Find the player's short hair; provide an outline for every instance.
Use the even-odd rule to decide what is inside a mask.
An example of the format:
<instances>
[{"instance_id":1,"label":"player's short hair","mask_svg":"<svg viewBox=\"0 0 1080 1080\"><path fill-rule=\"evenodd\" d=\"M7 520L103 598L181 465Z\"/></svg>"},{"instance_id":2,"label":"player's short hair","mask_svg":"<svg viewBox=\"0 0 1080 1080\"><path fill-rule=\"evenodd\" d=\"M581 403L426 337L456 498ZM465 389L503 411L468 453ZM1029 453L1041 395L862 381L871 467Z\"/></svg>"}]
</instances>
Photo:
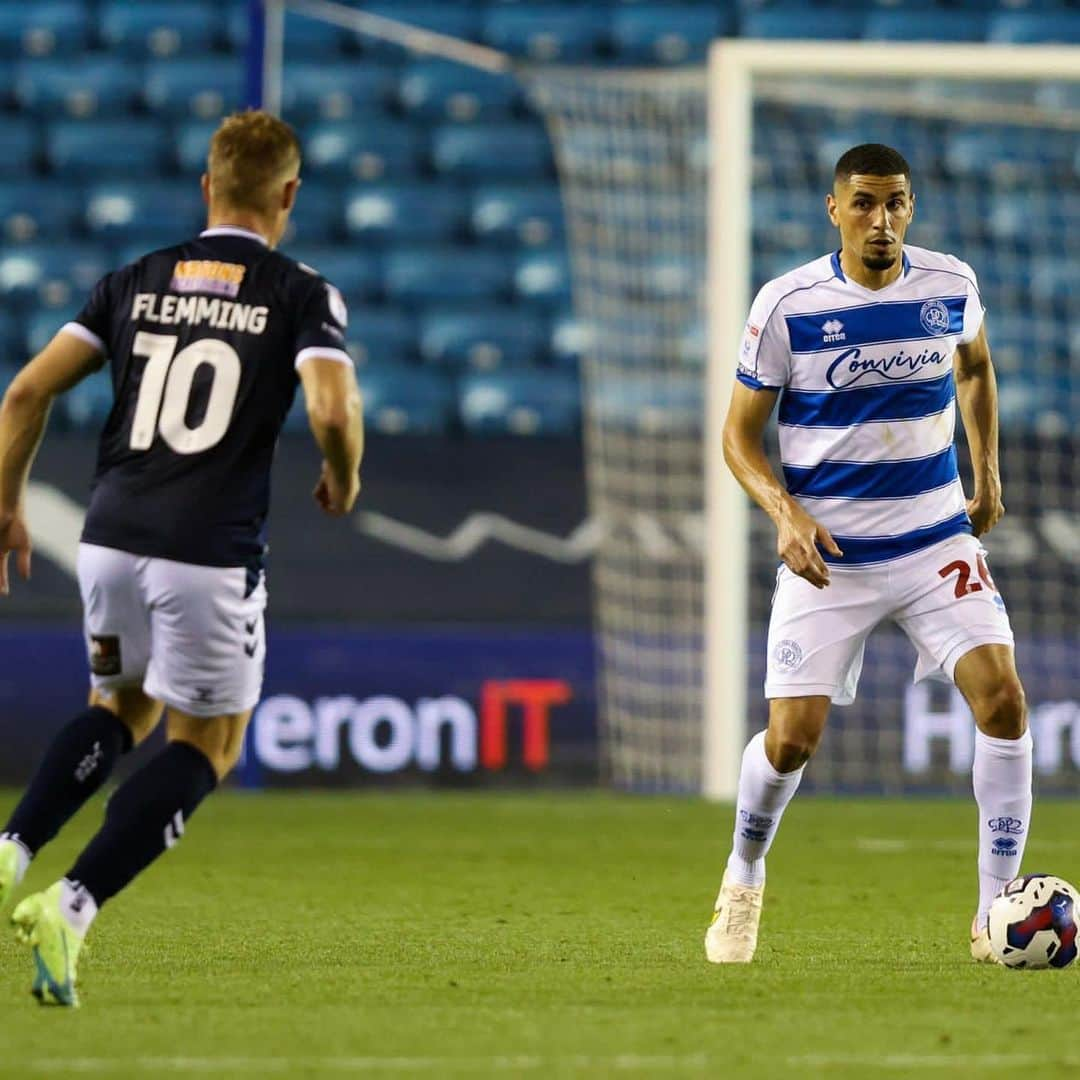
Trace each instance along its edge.
<instances>
[{"instance_id":1,"label":"player's short hair","mask_svg":"<svg viewBox=\"0 0 1080 1080\"><path fill-rule=\"evenodd\" d=\"M911 175L910 167L903 155L893 148L883 144L869 143L857 145L846 151L835 164L834 181L847 182L852 175L888 176L903 175L910 181Z\"/></svg>"},{"instance_id":2,"label":"player's short hair","mask_svg":"<svg viewBox=\"0 0 1080 1080\"><path fill-rule=\"evenodd\" d=\"M301 156L299 142L294 131L287 123L262 110L246 110L226 117L212 136L207 163L211 195L214 200L230 207L265 212L271 208L275 190L298 171Z\"/></svg>"}]
</instances>

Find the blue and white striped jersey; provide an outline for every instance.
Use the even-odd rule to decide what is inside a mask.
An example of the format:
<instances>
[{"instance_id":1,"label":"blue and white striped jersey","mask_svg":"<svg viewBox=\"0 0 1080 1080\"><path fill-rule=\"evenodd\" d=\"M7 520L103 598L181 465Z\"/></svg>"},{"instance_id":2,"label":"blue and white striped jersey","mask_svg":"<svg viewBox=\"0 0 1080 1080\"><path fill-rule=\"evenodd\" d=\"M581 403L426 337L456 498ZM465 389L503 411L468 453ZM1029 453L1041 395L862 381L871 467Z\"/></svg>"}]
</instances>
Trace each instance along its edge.
<instances>
[{"instance_id":1,"label":"blue and white striped jersey","mask_svg":"<svg viewBox=\"0 0 1080 1080\"><path fill-rule=\"evenodd\" d=\"M984 314L973 269L951 255L905 246L902 275L885 289L870 290L844 276L837 253L819 258L765 284L754 301L742 343L737 378L752 389L782 390L779 412L779 442L786 486L799 503L831 532L844 553L843 559L824 554L826 561L841 565L877 563L900 557L970 529L955 451L955 394L952 367L956 345L970 343L978 334Z\"/></svg>"}]
</instances>

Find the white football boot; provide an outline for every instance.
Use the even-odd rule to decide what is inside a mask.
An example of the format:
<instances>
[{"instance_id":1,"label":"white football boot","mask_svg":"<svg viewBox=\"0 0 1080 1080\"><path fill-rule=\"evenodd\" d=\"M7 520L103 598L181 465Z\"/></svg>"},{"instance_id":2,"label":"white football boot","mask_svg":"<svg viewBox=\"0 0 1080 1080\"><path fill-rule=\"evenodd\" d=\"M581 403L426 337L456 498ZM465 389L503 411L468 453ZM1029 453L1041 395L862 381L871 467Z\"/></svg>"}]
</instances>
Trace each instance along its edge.
<instances>
[{"instance_id":1,"label":"white football boot","mask_svg":"<svg viewBox=\"0 0 1080 1080\"><path fill-rule=\"evenodd\" d=\"M980 929L978 925L978 916L972 922L970 933L970 949L972 958L975 962L982 963L1000 964L1001 962L994 954L990 944L988 924Z\"/></svg>"},{"instance_id":2,"label":"white football boot","mask_svg":"<svg viewBox=\"0 0 1080 1080\"><path fill-rule=\"evenodd\" d=\"M730 882L725 872L712 919L705 936L705 947L708 961L714 963L749 963L753 958L756 948L763 898L764 886L752 887Z\"/></svg>"}]
</instances>

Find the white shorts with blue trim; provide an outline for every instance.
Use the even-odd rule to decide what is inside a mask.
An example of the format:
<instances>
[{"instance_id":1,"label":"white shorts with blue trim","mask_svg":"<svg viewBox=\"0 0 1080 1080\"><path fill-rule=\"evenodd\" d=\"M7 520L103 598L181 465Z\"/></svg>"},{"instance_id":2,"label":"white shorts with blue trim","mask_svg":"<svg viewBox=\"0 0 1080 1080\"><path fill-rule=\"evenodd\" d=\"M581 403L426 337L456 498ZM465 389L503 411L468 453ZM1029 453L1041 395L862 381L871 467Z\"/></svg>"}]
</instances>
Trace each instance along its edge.
<instances>
[{"instance_id":1,"label":"white shorts with blue trim","mask_svg":"<svg viewBox=\"0 0 1080 1080\"><path fill-rule=\"evenodd\" d=\"M124 686L141 686L146 694L188 714L203 717L239 713L256 706L261 694L265 654L264 612L267 596L263 574L254 575L243 567L210 567L133 554L93 544L79 544L77 571L84 609L84 627L93 687L105 691Z\"/></svg>"},{"instance_id":2,"label":"white shorts with blue trim","mask_svg":"<svg viewBox=\"0 0 1080 1080\"><path fill-rule=\"evenodd\" d=\"M986 553L976 538L963 533L896 560L853 568L830 566L831 583L821 591L783 565L778 572L769 629L765 698L828 696L837 706L854 702L867 637L876 626L887 620L895 622L913 643L918 655L914 681L938 674L952 681L958 660L974 648L988 644L1013 645L1013 636L1005 605L990 576Z\"/></svg>"}]
</instances>

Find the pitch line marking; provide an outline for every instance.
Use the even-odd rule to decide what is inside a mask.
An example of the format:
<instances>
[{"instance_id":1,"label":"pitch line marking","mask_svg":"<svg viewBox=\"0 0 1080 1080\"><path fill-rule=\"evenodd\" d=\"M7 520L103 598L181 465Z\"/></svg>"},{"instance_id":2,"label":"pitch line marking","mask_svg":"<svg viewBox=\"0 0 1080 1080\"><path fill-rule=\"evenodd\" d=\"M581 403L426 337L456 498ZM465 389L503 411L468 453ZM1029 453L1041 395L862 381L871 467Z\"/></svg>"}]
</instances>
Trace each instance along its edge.
<instances>
[{"instance_id":1,"label":"pitch line marking","mask_svg":"<svg viewBox=\"0 0 1080 1080\"><path fill-rule=\"evenodd\" d=\"M898 1054L872 1055L810 1054L787 1057L786 1065L793 1068L827 1068L860 1067L870 1069L1012 1069L1052 1065L1074 1068L1080 1065L1080 1057L1072 1056L1061 1057L1032 1054L986 1054Z\"/></svg>"}]
</instances>

